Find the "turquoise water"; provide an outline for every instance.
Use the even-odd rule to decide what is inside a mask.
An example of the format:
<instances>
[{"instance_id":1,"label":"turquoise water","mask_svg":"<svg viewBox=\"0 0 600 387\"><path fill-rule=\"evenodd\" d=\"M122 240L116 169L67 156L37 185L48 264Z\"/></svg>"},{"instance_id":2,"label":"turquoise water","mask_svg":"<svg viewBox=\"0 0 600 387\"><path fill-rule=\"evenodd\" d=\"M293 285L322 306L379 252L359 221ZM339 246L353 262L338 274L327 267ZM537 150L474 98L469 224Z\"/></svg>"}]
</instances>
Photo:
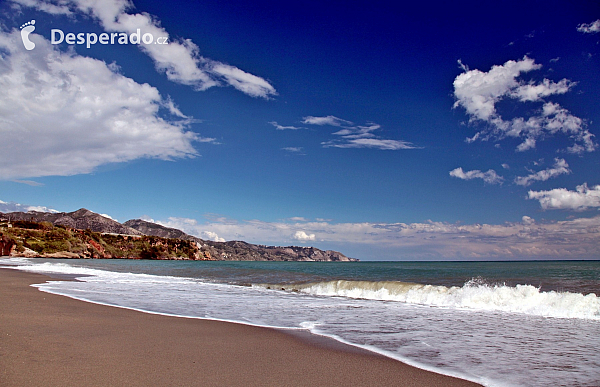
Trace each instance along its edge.
<instances>
[{"instance_id":1,"label":"turquoise water","mask_svg":"<svg viewBox=\"0 0 600 387\"><path fill-rule=\"evenodd\" d=\"M518 284L536 286L542 291L557 291L600 295L600 261L548 261L502 262L357 262L349 263L327 262L262 262L230 261L153 261L131 260L80 260L76 264L81 266L119 272L143 273L184 277L201 278L211 281L242 285L256 283L290 283L313 282L333 280L376 281L395 281L446 286L461 286L474 279L490 285L499 284L514 286ZM73 260L50 260L46 262L75 264Z\"/></svg>"},{"instance_id":2,"label":"turquoise water","mask_svg":"<svg viewBox=\"0 0 600 387\"><path fill-rule=\"evenodd\" d=\"M600 339L600 261L502 262L366 262L344 263L290 262L231 262L9 259L0 260L0 264L36 272L69 274L81 277L79 282L54 282L37 285L41 290L95 302L163 314L231 321L264 326L303 329L371 350L423 368L468 379L490 386L600 386L600 358L597 354Z\"/></svg>"}]
</instances>

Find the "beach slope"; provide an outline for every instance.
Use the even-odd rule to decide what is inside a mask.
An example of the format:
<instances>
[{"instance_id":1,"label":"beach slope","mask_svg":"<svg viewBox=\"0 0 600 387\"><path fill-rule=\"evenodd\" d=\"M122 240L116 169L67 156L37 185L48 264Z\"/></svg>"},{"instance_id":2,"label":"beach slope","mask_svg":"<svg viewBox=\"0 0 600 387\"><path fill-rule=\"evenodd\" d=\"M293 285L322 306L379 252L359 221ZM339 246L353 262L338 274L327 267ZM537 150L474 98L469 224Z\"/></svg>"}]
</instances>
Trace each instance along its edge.
<instances>
[{"instance_id":1,"label":"beach slope","mask_svg":"<svg viewBox=\"0 0 600 387\"><path fill-rule=\"evenodd\" d=\"M473 383L421 370L391 359L326 339L311 339L277 330L223 322L156 315L89 303L41 292L27 285L46 282L50 277L7 269L0 269L0 386L264 386L466 386L478 386Z\"/></svg>"}]
</instances>

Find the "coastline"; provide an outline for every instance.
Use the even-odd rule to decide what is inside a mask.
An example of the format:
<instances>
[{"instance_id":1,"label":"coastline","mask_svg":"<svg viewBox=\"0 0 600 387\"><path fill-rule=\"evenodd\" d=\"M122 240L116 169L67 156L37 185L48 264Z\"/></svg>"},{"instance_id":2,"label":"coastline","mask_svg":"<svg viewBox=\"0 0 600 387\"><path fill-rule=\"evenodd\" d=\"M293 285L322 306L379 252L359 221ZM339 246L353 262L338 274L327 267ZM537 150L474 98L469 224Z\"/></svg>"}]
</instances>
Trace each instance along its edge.
<instances>
[{"instance_id":1,"label":"coastline","mask_svg":"<svg viewBox=\"0 0 600 387\"><path fill-rule=\"evenodd\" d=\"M419 369L380 355L329 339L307 334L292 334L279 330L226 322L155 315L116 307L100 305L42 292L28 285L53 280L48 276L9 269L0 269L0 375L0 384L4 386L125 385L231 385L262 386L266 385L295 386L323 385L330 386L353 385L404 386L478 386L471 382Z\"/></svg>"}]
</instances>

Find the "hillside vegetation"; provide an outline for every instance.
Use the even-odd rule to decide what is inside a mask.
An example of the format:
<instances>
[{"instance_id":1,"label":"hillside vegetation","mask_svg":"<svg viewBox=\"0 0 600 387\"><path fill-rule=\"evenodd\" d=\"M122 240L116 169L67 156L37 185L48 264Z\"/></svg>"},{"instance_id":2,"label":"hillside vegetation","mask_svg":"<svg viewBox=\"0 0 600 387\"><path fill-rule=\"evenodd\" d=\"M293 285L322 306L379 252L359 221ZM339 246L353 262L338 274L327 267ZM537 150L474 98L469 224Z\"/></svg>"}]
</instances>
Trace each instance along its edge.
<instances>
[{"instance_id":1,"label":"hillside vegetation","mask_svg":"<svg viewBox=\"0 0 600 387\"><path fill-rule=\"evenodd\" d=\"M31 257L80 258L176 259L211 260L270 261L357 261L337 251L320 249L307 246L274 246L258 245L240 241L219 242L201 239L179 230L139 219L132 219L122 224L115 220L82 208L73 212L22 212L0 213L0 255L7 255Z\"/></svg>"},{"instance_id":2,"label":"hillside vegetation","mask_svg":"<svg viewBox=\"0 0 600 387\"><path fill-rule=\"evenodd\" d=\"M195 260L210 259L200 252L195 242L187 240L149 236L124 235L94 232L90 230L79 230L60 225L54 225L49 222L16 221L11 223L12 228L5 223L3 228L0 223L0 234L3 251L12 250L14 255L33 257L99 258L157 259L190 259Z\"/></svg>"}]
</instances>

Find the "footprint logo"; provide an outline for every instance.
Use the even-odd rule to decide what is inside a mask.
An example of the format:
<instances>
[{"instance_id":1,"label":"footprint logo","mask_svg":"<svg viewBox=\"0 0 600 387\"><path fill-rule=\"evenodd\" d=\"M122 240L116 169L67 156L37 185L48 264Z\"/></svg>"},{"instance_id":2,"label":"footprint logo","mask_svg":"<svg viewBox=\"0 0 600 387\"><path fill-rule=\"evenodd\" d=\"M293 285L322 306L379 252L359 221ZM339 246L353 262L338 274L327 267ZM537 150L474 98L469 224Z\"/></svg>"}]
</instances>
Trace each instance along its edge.
<instances>
[{"instance_id":1,"label":"footprint logo","mask_svg":"<svg viewBox=\"0 0 600 387\"><path fill-rule=\"evenodd\" d=\"M29 34L35 30L35 20L31 20L31 21L24 24L20 27L21 29L21 35L23 43L27 51L28 50L33 50L35 47L35 43L29 40Z\"/></svg>"}]
</instances>

